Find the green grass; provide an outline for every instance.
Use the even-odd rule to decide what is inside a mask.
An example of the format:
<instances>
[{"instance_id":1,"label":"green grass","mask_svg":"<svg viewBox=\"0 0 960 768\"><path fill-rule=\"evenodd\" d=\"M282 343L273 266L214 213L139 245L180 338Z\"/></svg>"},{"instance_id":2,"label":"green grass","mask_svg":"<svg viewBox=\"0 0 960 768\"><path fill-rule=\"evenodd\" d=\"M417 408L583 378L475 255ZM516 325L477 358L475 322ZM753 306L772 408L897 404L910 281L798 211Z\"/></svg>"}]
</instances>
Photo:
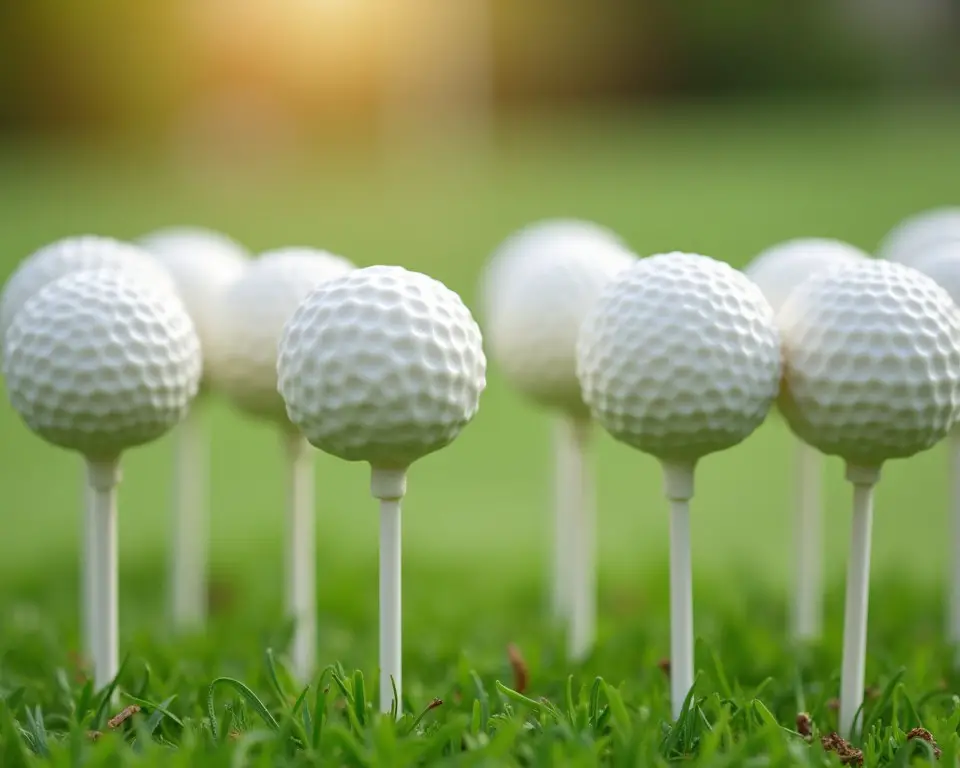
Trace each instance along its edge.
<instances>
[{"instance_id":1,"label":"green grass","mask_svg":"<svg viewBox=\"0 0 960 768\"><path fill-rule=\"evenodd\" d=\"M826 733L836 717L825 703L836 694L842 578L849 524L849 494L836 461L827 466L829 629L823 645L803 654L785 648L783 631L789 556L791 438L775 416L743 445L702 462L692 516L700 698L679 725L670 727L659 658L667 654L665 557L667 520L656 463L598 435L602 644L583 669L571 669L558 658L559 640L541 618L549 541L549 420L508 391L494 369L477 419L453 446L414 467L404 508L405 692L409 712L419 714L435 696L445 700L410 733L411 719L392 727L358 704L353 673L345 694L330 673L310 691L294 719L295 687L272 683L264 651L286 647L280 604L283 484L278 439L270 428L243 420L218 401L209 403L212 453L214 620L207 638L175 639L166 624L164 576L171 441L130 453L121 492L121 643L131 654L120 688L154 703L133 719L154 732L132 731L143 765L227 765L242 745L261 738L249 765L306 764L319 753L329 764L401 764L435 754L458 764L592 764L598 754L611 764L651 765L681 753L697 753L703 765L822 764L819 754L786 731L803 708ZM891 225L909 212L955 200L960 112L920 105L883 108L814 105L787 109L690 108L646 113L530 117L505 124L492 155L416 154L383 166L357 152L288 158L272 166L198 171L132 150L21 144L0 149L0 279L30 250L56 237L88 231L129 238L168 223L196 223L223 229L256 248L307 242L339 251L359 264L400 263L441 278L471 302L482 261L502 238L526 222L548 216L578 216L610 225L643 254L674 248L700 251L741 265L767 244L796 235L836 236L871 249ZM85 742L96 700L76 682L69 658L76 644L77 548L81 476L78 459L42 444L5 408L0 410L0 697L0 767L19 765L16 749L43 750L36 706L46 724L48 749L65 766L80 743L93 764L116 765L120 752L133 759L119 734ZM892 693L875 701L877 728L867 737L867 764L909 765L897 727L928 726L951 761L957 753L957 701L932 694L958 683L939 638L941 581L947 565L946 456L943 447L885 469L877 500L869 682ZM365 468L316 456L322 662L363 670L367 704L376 690L376 514ZM230 684L218 684L214 717L242 716L241 740L215 738L207 712L208 686L220 675L248 684L280 724L278 734ZM529 697L547 697L561 714L497 690L495 680L514 685L504 648L518 641L530 665ZM313 743L320 710L327 718L315 752L300 748ZM567 674L575 674L572 707L566 693ZM16 740L12 717L31 735ZM168 716L151 715L172 695Z\"/></svg>"}]
</instances>

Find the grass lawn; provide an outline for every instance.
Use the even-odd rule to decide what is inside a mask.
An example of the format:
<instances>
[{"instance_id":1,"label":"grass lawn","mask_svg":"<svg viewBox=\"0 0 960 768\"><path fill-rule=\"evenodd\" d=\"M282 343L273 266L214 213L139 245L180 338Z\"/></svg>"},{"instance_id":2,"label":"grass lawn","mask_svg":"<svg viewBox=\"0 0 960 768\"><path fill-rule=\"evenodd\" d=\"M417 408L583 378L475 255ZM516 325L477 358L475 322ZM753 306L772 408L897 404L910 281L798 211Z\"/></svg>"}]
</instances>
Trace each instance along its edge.
<instances>
[{"instance_id":1,"label":"grass lawn","mask_svg":"<svg viewBox=\"0 0 960 768\"><path fill-rule=\"evenodd\" d=\"M789 560L791 438L775 415L743 445L701 463L692 518L700 702L671 729L661 659L667 652L667 515L656 462L597 435L602 645L582 669L568 669L558 657L558 637L542 620L550 537L550 420L509 392L493 366L479 416L453 446L414 467L404 508L405 696L416 714L436 696L445 700L413 728L413 717L397 726L373 716L358 698L358 678L328 674L290 718L298 694L280 667L275 681L265 649L283 649L281 541L284 485L279 439L269 427L243 420L217 400L204 405L212 437L213 624L206 638L173 639L164 619L171 441L129 454L120 495L121 646L132 653L121 688L155 705L176 694L165 715L151 706L93 744L85 730L109 727L79 720L94 705L70 666L77 639L77 541L80 530L81 462L31 436L8 407L0 411L0 728L0 767L36 764L23 749L49 753L57 765L71 765L81 745L91 765L120 765L118 754L144 765L311 765L409 764L432 757L454 764L654 765L680 754L697 754L702 765L831 764L794 734L796 713L807 709L826 734L834 722L849 496L837 460L827 464L829 611L823 646L796 653L785 647L783 631ZM0 147L0 280L39 244L85 231L130 238L171 222L222 228L255 249L311 243L341 253L359 264L396 263L434 275L472 301L485 256L510 232L533 219L563 215L591 219L614 228L641 254L677 249L700 251L740 266L769 243L803 234L838 237L870 250L895 222L916 210L956 201L960 110L917 105L864 108L834 104L746 110L703 106L651 112L530 116L505 123L491 154L415 153L385 165L363 154L326 148L264 168L204 172L131 150L16 143ZM960 756L960 701L943 692L958 690L949 652L940 645L942 579L947 567L946 452L941 448L886 468L877 496L869 681L880 688L869 713L878 727L865 743L866 764L907 764L926 749L903 734L921 721L937 735L946 760ZM321 660L363 670L367 700L376 692L376 512L365 468L316 455ZM273 714L264 720L230 682L214 693L218 735L206 719L208 685L220 674L245 681ZM508 642L517 642L528 666L527 702L493 684L524 687L505 656ZM230 762L249 746L250 762ZM577 676L568 702L567 673ZM35 721L39 704L48 736Z\"/></svg>"}]
</instances>

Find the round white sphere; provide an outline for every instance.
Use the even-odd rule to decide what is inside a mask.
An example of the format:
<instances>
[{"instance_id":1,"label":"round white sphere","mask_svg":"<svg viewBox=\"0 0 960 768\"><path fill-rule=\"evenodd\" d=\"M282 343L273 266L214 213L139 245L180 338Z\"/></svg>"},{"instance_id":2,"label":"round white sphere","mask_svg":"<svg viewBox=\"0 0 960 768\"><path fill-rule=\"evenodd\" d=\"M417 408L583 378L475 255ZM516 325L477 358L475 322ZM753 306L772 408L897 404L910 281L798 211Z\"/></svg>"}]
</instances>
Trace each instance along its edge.
<instances>
[{"instance_id":1,"label":"round white sphere","mask_svg":"<svg viewBox=\"0 0 960 768\"><path fill-rule=\"evenodd\" d=\"M850 244L838 240L825 238L796 238L773 246L761 252L744 269L744 273L760 287L775 313L779 311L790 294L803 280L821 270L870 257L867 253Z\"/></svg>"},{"instance_id":2,"label":"round white sphere","mask_svg":"<svg viewBox=\"0 0 960 768\"><path fill-rule=\"evenodd\" d=\"M918 259L923 257L928 250L946 242L960 242L960 207L940 207L916 214L905 219L890 231L881 242L878 248L878 256L889 260L911 265Z\"/></svg>"},{"instance_id":3,"label":"round white sphere","mask_svg":"<svg viewBox=\"0 0 960 768\"><path fill-rule=\"evenodd\" d=\"M199 342L191 320L182 305L171 293L151 287L135 276L120 270L78 271L46 285L22 306L7 331L3 367L10 402L31 430L52 444L98 459L116 459L124 450L152 441L181 421L198 389L202 365Z\"/></svg>"},{"instance_id":4,"label":"round white sphere","mask_svg":"<svg viewBox=\"0 0 960 768\"><path fill-rule=\"evenodd\" d=\"M485 338L492 358L500 367L509 383L529 399L546 407L577 415L586 414L576 370L576 344L583 319L609 281L636 261L636 257L615 234L597 225L582 221L551 220L526 227L506 240L493 255L482 278L481 299Z\"/></svg>"},{"instance_id":5,"label":"round white sphere","mask_svg":"<svg viewBox=\"0 0 960 768\"><path fill-rule=\"evenodd\" d=\"M925 255L912 262L911 266L930 277L946 290L956 304L960 307L960 240L940 244L926 251Z\"/></svg>"},{"instance_id":6,"label":"round white sphere","mask_svg":"<svg viewBox=\"0 0 960 768\"><path fill-rule=\"evenodd\" d=\"M291 247L267 251L251 262L242 275L228 286L223 295L223 343L213 375L214 385L238 407L248 414L284 425L288 423L286 407L277 390L277 363L278 345L285 324L306 296L321 283L353 271L354 265L345 258L320 250L303 247Z\"/></svg>"},{"instance_id":7,"label":"round white sphere","mask_svg":"<svg viewBox=\"0 0 960 768\"><path fill-rule=\"evenodd\" d=\"M7 329L20 308L35 294L47 284L76 271L96 269L126 269L138 272L149 284L169 290L176 290L173 281L166 271L155 262L145 250L132 244L101 236L78 236L62 239L41 248L22 261L5 285L0 296L0 345Z\"/></svg>"},{"instance_id":8,"label":"round white sphere","mask_svg":"<svg viewBox=\"0 0 960 768\"><path fill-rule=\"evenodd\" d=\"M666 461L688 463L741 442L763 422L777 394L780 376L780 344L773 311L758 287L743 274L725 263L701 255L674 252L641 259L606 288L584 322L577 347L577 368L585 399L593 415L614 438Z\"/></svg>"},{"instance_id":9,"label":"round white sphere","mask_svg":"<svg viewBox=\"0 0 960 768\"><path fill-rule=\"evenodd\" d=\"M485 360L480 329L460 297L434 278L394 266L373 266L319 285L296 311L283 332L277 366L280 390L290 419L316 448L349 461L366 461L378 469L404 469L418 459L451 443L476 413L485 383Z\"/></svg>"},{"instance_id":10,"label":"round white sphere","mask_svg":"<svg viewBox=\"0 0 960 768\"><path fill-rule=\"evenodd\" d=\"M204 361L204 377L206 382L223 357L224 333L222 298L226 288L243 274L250 261L246 250L225 235L200 228L165 228L141 238L139 242L171 275L181 298L195 325L201 344Z\"/></svg>"},{"instance_id":11,"label":"round white sphere","mask_svg":"<svg viewBox=\"0 0 960 768\"><path fill-rule=\"evenodd\" d=\"M853 466L876 468L889 459L908 457L933 446L946 435L956 421L960 404L960 312L944 289L932 279L907 266L883 260L868 260L814 275L793 293L779 316L784 352L784 377L778 405L795 435L825 454L840 456Z\"/></svg>"}]
</instances>

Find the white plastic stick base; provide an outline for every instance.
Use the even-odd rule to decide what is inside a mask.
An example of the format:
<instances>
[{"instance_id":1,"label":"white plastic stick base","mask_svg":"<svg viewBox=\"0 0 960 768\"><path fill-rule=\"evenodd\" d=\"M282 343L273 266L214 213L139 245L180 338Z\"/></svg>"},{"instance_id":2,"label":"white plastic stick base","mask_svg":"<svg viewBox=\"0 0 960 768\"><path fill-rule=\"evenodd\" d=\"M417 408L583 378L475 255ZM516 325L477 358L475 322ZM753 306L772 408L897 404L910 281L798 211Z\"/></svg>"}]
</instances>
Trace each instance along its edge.
<instances>
[{"instance_id":1,"label":"white plastic stick base","mask_svg":"<svg viewBox=\"0 0 960 768\"><path fill-rule=\"evenodd\" d=\"M864 691L871 545L873 510L873 493L880 474L879 468L848 466L846 473L847 480L853 484L853 516L846 589L839 722L841 734L848 738L854 735L857 714L864 700Z\"/></svg>"},{"instance_id":2,"label":"white plastic stick base","mask_svg":"<svg viewBox=\"0 0 960 768\"><path fill-rule=\"evenodd\" d=\"M674 720L680 717L684 701L694 684L694 649L691 542L689 512L689 504L694 492L694 464L680 464L663 461L662 465L665 495L670 502L670 590L671 644L670 663L671 709Z\"/></svg>"},{"instance_id":3,"label":"white plastic stick base","mask_svg":"<svg viewBox=\"0 0 960 768\"><path fill-rule=\"evenodd\" d=\"M387 714L395 712L398 718L402 713L402 639L401 540L401 500L406 488L406 471L372 468L371 494L380 501L379 597L379 625L380 711Z\"/></svg>"},{"instance_id":4,"label":"white plastic stick base","mask_svg":"<svg viewBox=\"0 0 960 768\"><path fill-rule=\"evenodd\" d=\"M819 639L822 632L823 597L822 556L822 477L823 457L819 452L800 440L795 440L794 494L795 498L794 527L794 539L796 543L794 571L793 609L791 633L795 641L805 643Z\"/></svg>"},{"instance_id":5,"label":"white plastic stick base","mask_svg":"<svg viewBox=\"0 0 960 768\"><path fill-rule=\"evenodd\" d=\"M596 546L595 494L593 478L588 456L591 433L591 422L584 419L571 419L567 422L569 462L566 479L567 532L564 543L568 550L563 558L562 567L566 574L564 588L569 591L568 602L567 646L568 658L575 662L583 661L593 650L596 637L596 604L597 582L595 550Z\"/></svg>"},{"instance_id":6,"label":"white plastic stick base","mask_svg":"<svg viewBox=\"0 0 960 768\"><path fill-rule=\"evenodd\" d=\"M207 595L207 555L209 535L209 514L206 489L207 467L207 436L204 429L200 404L195 404L175 433L175 475L172 517L172 539L170 569L171 609L174 624L180 631L190 631L202 628L206 621Z\"/></svg>"},{"instance_id":7,"label":"white plastic stick base","mask_svg":"<svg viewBox=\"0 0 960 768\"><path fill-rule=\"evenodd\" d=\"M286 560L286 602L287 614L294 622L291 655L293 671L300 682L305 683L311 679L316 667L317 612L316 603L316 529L314 505L315 495L315 479L311 448L304 438L298 434L284 434L289 482L288 487L288 502Z\"/></svg>"},{"instance_id":8,"label":"white plastic stick base","mask_svg":"<svg viewBox=\"0 0 960 768\"><path fill-rule=\"evenodd\" d=\"M88 459L87 463L88 499L90 506L90 516L94 522L92 528L95 558L93 567L96 585L96 598L95 603L97 611L93 637L94 683L97 691L107 687L118 674L118 562L117 539L117 488L121 479L119 460L98 460Z\"/></svg>"},{"instance_id":9,"label":"white plastic stick base","mask_svg":"<svg viewBox=\"0 0 960 768\"><path fill-rule=\"evenodd\" d=\"M951 545L949 558L950 566L950 581L948 593L948 639L955 645L960 646L960 430L954 430L949 440L951 501L950 505ZM955 657L955 663L960 665L960 652Z\"/></svg>"}]
</instances>

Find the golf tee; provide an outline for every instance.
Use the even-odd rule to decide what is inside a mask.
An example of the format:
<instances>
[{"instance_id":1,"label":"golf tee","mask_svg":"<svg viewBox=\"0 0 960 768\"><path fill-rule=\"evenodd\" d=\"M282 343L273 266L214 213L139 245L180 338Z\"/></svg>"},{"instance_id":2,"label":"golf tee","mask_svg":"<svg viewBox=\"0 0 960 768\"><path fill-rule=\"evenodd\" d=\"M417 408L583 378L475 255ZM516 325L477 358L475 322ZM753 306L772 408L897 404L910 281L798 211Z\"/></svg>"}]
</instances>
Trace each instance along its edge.
<instances>
[{"instance_id":1,"label":"golf tee","mask_svg":"<svg viewBox=\"0 0 960 768\"><path fill-rule=\"evenodd\" d=\"M800 440L795 440L794 493L795 497L794 532L795 548L792 635L796 641L805 642L818 639L821 635L822 621L822 569L821 560L823 543L822 538L822 454Z\"/></svg>"},{"instance_id":2,"label":"golf tee","mask_svg":"<svg viewBox=\"0 0 960 768\"><path fill-rule=\"evenodd\" d=\"M380 501L379 594L379 632L380 712L391 713L398 717L402 714L402 673L401 564L401 502L406 490L406 470L372 468L371 495Z\"/></svg>"},{"instance_id":3,"label":"golf tee","mask_svg":"<svg viewBox=\"0 0 960 768\"><path fill-rule=\"evenodd\" d=\"M108 686L118 673L118 563L117 536L117 487L121 478L119 460L87 460L88 498L95 524L94 531L96 560L93 566L95 575L97 616L94 627L93 648L95 690L100 690Z\"/></svg>"},{"instance_id":4,"label":"golf tee","mask_svg":"<svg viewBox=\"0 0 960 768\"><path fill-rule=\"evenodd\" d=\"M950 485L951 489L950 508L951 544L949 557L950 571L948 618L948 640L956 645L960 645L960 430L954 430L949 439L950 461ZM960 653L955 658L955 662L960 662Z\"/></svg>"},{"instance_id":5,"label":"golf tee","mask_svg":"<svg viewBox=\"0 0 960 768\"><path fill-rule=\"evenodd\" d=\"M874 489L879 477L879 468L848 466L846 470L846 478L853 486L853 504L852 527L847 575L844 620L839 724L841 735L851 737L854 733L856 717L863 704L864 693L870 562Z\"/></svg>"},{"instance_id":6,"label":"golf tee","mask_svg":"<svg viewBox=\"0 0 960 768\"><path fill-rule=\"evenodd\" d=\"M172 596L171 610L175 626L182 630L200 629L206 621L206 580L209 516L206 500L205 480L207 471L205 436L199 404L195 404L175 432L175 476L172 518L173 524L170 569L170 581Z\"/></svg>"},{"instance_id":7,"label":"golf tee","mask_svg":"<svg viewBox=\"0 0 960 768\"><path fill-rule=\"evenodd\" d=\"M314 467L309 445L300 434L290 433L285 435L287 470L289 476L286 560L286 599L288 616L294 621L291 655L294 673L301 683L308 681L316 669L316 541L314 499Z\"/></svg>"},{"instance_id":8,"label":"golf tee","mask_svg":"<svg viewBox=\"0 0 960 768\"><path fill-rule=\"evenodd\" d=\"M582 661L592 652L596 635L596 597L597 587L595 553L596 544L595 497L593 478L588 456L591 426L588 419L571 419L567 425L570 444L570 465L566 482L568 495L569 527L566 540L569 550L565 563L569 593L569 611L567 628L568 659L577 662Z\"/></svg>"},{"instance_id":9,"label":"golf tee","mask_svg":"<svg viewBox=\"0 0 960 768\"><path fill-rule=\"evenodd\" d=\"M552 608L553 619L569 623L572 588L570 565L572 519L577 501L571 490L570 476L576 471L577 450L569 419L563 415L555 420L553 435L554 475L552 572L551 582Z\"/></svg>"},{"instance_id":10,"label":"golf tee","mask_svg":"<svg viewBox=\"0 0 960 768\"><path fill-rule=\"evenodd\" d=\"M689 504L694 488L694 465L662 461L665 494L670 503L670 667L671 711L674 719L679 719L684 701L694 684L694 651L691 544L689 513Z\"/></svg>"}]
</instances>

